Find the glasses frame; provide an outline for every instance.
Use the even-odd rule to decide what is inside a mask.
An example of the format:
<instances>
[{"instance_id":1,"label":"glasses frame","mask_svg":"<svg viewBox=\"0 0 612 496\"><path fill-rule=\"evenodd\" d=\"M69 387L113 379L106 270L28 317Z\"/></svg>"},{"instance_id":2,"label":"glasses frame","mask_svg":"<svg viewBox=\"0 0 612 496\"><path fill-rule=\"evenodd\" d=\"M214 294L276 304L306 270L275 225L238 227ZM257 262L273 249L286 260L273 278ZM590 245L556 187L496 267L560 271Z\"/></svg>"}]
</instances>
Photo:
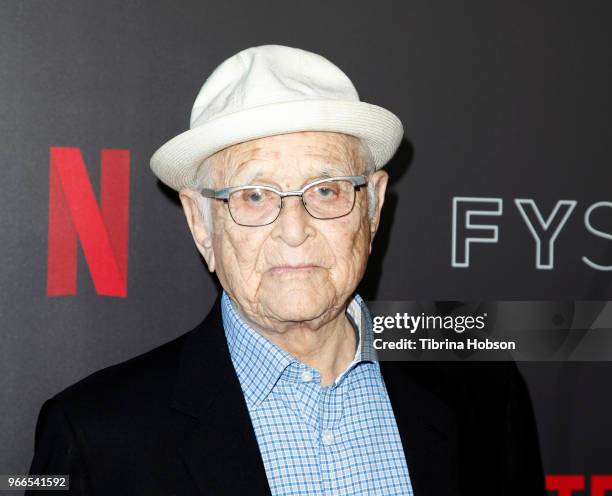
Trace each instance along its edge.
<instances>
[{"instance_id":1,"label":"glasses frame","mask_svg":"<svg viewBox=\"0 0 612 496\"><path fill-rule=\"evenodd\" d=\"M346 216L351 213L354 207L356 195L353 196L353 202L350 209L347 213L335 217L327 218L329 217L321 218L315 216L309 211L303 196L306 190L321 183L338 180L342 180L351 182L354 188L365 185L368 181L368 176L360 175L356 176L339 176L319 179L305 185L300 190L290 191L282 191L270 186L259 185L255 184L217 189L203 188L199 190L200 194L207 198L222 200L228 205L228 210L232 219L236 224L247 227L262 227L273 223L278 218L283 207L283 198L291 196L300 196L304 208L311 217L321 220L331 220ZM237 191L254 188L267 190L275 193L279 196L281 200L277 215L271 221L264 224L251 225L238 223L232 214L229 204L229 199L231 194Z\"/></svg>"}]
</instances>

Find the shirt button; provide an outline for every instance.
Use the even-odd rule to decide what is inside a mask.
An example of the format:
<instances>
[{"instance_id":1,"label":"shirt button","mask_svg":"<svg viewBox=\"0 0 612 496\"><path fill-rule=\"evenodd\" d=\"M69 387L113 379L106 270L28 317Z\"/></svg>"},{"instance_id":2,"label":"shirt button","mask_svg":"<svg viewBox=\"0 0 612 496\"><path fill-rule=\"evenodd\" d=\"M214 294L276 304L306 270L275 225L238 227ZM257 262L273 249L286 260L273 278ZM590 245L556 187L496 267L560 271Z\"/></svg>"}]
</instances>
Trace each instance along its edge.
<instances>
[{"instance_id":1,"label":"shirt button","mask_svg":"<svg viewBox=\"0 0 612 496\"><path fill-rule=\"evenodd\" d=\"M333 440L333 435L331 431L329 430L323 430L322 435L322 440L323 444L328 445L332 444Z\"/></svg>"},{"instance_id":2,"label":"shirt button","mask_svg":"<svg viewBox=\"0 0 612 496\"><path fill-rule=\"evenodd\" d=\"M303 371L301 376L303 381L306 382L310 382L313 378L312 373L308 370L304 370L306 371Z\"/></svg>"}]
</instances>

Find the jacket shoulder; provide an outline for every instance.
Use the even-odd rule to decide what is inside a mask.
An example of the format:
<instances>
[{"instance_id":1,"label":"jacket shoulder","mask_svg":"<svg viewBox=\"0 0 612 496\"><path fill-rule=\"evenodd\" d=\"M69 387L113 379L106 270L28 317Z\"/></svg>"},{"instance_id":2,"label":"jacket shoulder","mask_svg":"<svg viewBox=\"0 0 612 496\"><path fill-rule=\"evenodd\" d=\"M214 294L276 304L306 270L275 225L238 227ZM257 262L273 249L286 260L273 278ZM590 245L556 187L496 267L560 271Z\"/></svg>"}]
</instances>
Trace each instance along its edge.
<instances>
[{"instance_id":1,"label":"jacket shoulder","mask_svg":"<svg viewBox=\"0 0 612 496\"><path fill-rule=\"evenodd\" d=\"M168 342L125 361L106 367L87 376L56 394L52 399L58 404L71 416L95 416L102 411L106 414L126 412L132 410L150 408L156 404L169 401L183 345L186 339L195 330L191 330Z\"/></svg>"}]
</instances>

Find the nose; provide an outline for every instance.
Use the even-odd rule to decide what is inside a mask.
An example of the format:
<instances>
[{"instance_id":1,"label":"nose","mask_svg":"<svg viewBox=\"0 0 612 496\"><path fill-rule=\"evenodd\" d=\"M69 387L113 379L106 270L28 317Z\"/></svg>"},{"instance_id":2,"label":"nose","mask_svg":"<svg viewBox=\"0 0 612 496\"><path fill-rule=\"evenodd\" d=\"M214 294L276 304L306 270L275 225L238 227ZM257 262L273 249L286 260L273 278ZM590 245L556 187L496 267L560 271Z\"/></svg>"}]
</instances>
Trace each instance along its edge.
<instances>
[{"instance_id":1,"label":"nose","mask_svg":"<svg viewBox=\"0 0 612 496\"><path fill-rule=\"evenodd\" d=\"M299 246L306 241L307 238L315 235L315 230L311 223L313 219L306 210L300 197L296 196L289 196L282 199L282 207L279 216L275 221L272 236L277 239L280 239L290 246L295 247Z\"/></svg>"}]
</instances>

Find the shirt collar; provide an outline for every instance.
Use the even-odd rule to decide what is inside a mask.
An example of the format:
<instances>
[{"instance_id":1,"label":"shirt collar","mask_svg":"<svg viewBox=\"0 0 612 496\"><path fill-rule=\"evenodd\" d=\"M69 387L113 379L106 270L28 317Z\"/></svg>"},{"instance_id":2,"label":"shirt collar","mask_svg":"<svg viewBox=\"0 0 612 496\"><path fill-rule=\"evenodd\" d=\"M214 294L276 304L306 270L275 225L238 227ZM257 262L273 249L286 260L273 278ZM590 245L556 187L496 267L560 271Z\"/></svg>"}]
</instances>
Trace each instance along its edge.
<instances>
[{"instance_id":1,"label":"shirt collar","mask_svg":"<svg viewBox=\"0 0 612 496\"><path fill-rule=\"evenodd\" d=\"M223 290L221 302L222 318L225 333L231 358L242 388L249 409L255 408L268 396L287 367L291 364L306 366L293 356L267 339L249 325L245 321L235 308L228 294ZM355 330L358 344L354 358L344 371L336 378L334 385L339 384L356 365L363 362L377 362L376 352L372 344L372 317L365 303L359 295L355 294L347 308L347 315Z\"/></svg>"}]
</instances>

